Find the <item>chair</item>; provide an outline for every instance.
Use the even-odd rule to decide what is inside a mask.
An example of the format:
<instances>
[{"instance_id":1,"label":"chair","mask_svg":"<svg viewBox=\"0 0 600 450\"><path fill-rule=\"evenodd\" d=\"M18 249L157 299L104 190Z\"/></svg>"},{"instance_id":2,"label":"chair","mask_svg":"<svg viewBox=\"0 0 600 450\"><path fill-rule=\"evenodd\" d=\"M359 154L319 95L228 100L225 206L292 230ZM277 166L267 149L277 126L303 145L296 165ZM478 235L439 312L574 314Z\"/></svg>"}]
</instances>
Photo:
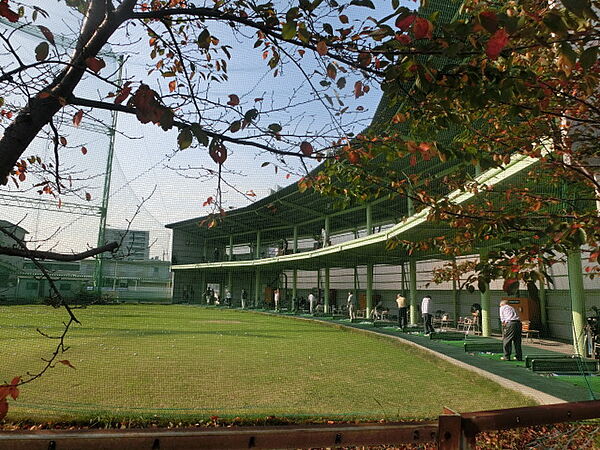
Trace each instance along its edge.
<instances>
[{"instance_id":1,"label":"chair","mask_svg":"<svg viewBox=\"0 0 600 450\"><path fill-rule=\"evenodd\" d=\"M443 314L440 320L440 329L441 331L448 330L452 321L450 318L449 314Z\"/></svg>"},{"instance_id":2,"label":"chair","mask_svg":"<svg viewBox=\"0 0 600 450\"><path fill-rule=\"evenodd\" d=\"M539 334L540 334L539 330L535 330L530 328L530 321L522 321L522 336L530 342L533 342L533 336L536 336L539 340Z\"/></svg>"}]
</instances>

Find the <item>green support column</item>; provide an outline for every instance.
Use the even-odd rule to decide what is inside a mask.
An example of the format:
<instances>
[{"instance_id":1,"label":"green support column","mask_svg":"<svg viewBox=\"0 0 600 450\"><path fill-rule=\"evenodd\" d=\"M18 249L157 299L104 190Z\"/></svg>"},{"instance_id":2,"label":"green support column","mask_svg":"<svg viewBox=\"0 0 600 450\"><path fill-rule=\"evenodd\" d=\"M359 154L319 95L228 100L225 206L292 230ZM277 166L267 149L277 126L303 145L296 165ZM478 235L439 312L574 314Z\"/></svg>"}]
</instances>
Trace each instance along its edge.
<instances>
[{"instance_id":1,"label":"green support column","mask_svg":"<svg viewBox=\"0 0 600 450\"><path fill-rule=\"evenodd\" d=\"M200 304L205 303L206 299L205 300L206 286L206 274L203 270L200 273L200 291L198 295L199 296L199 300Z\"/></svg>"},{"instance_id":2,"label":"green support column","mask_svg":"<svg viewBox=\"0 0 600 450\"><path fill-rule=\"evenodd\" d=\"M457 287L457 282L454 278L452 281L452 295L453 299L454 315L455 324L459 323L458 322L458 319L460 315L460 310L459 297Z\"/></svg>"},{"instance_id":3,"label":"green support column","mask_svg":"<svg viewBox=\"0 0 600 450\"><path fill-rule=\"evenodd\" d=\"M366 297L366 314L367 318L371 316L371 313L373 309L373 275L374 267L372 263L367 264Z\"/></svg>"},{"instance_id":4,"label":"green support column","mask_svg":"<svg viewBox=\"0 0 600 450\"><path fill-rule=\"evenodd\" d=\"M203 241L202 254L204 263L205 262L207 262L207 243L205 239Z\"/></svg>"},{"instance_id":5,"label":"green support column","mask_svg":"<svg viewBox=\"0 0 600 450\"><path fill-rule=\"evenodd\" d=\"M260 257L261 236L261 231L257 231L256 238L256 244L255 255L255 259L259 259Z\"/></svg>"},{"instance_id":6,"label":"green support column","mask_svg":"<svg viewBox=\"0 0 600 450\"><path fill-rule=\"evenodd\" d=\"M539 272L540 276L539 285L540 314L541 316L542 330L544 333L548 333L548 313L547 308L546 285L546 280L544 275L545 269L542 262L540 260L539 265Z\"/></svg>"},{"instance_id":7,"label":"green support column","mask_svg":"<svg viewBox=\"0 0 600 450\"><path fill-rule=\"evenodd\" d=\"M577 355L585 356L584 333L586 322L586 308L585 295L583 283L583 276L581 260L581 254L580 249L574 249L567 252L568 276L572 308L573 336L573 340L574 350Z\"/></svg>"},{"instance_id":8,"label":"green support column","mask_svg":"<svg viewBox=\"0 0 600 450\"><path fill-rule=\"evenodd\" d=\"M229 261L232 261L233 259L233 237L234 236L230 235L229 240Z\"/></svg>"},{"instance_id":9,"label":"green support column","mask_svg":"<svg viewBox=\"0 0 600 450\"><path fill-rule=\"evenodd\" d=\"M367 235L371 235L373 230L372 213L372 206L371 204L367 204L366 209L366 233Z\"/></svg>"},{"instance_id":10,"label":"green support column","mask_svg":"<svg viewBox=\"0 0 600 450\"><path fill-rule=\"evenodd\" d=\"M297 306L296 301L297 303L297 269L293 269L292 290L292 311L295 311Z\"/></svg>"},{"instance_id":11,"label":"green support column","mask_svg":"<svg viewBox=\"0 0 600 450\"><path fill-rule=\"evenodd\" d=\"M297 253L298 251L298 226L294 226L293 229L293 253Z\"/></svg>"},{"instance_id":12,"label":"green support column","mask_svg":"<svg viewBox=\"0 0 600 450\"><path fill-rule=\"evenodd\" d=\"M354 277L353 290L354 300L356 303L357 306L358 304L358 294L359 284L358 271L358 267L354 266Z\"/></svg>"},{"instance_id":13,"label":"green support column","mask_svg":"<svg viewBox=\"0 0 600 450\"><path fill-rule=\"evenodd\" d=\"M228 271L227 288L231 294L233 299L233 271L229 270L231 271Z\"/></svg>"},{"instance_id":14,"label":"green support column","mask_svg":"<svg viewBox=\"0 0 600 450\"><path fill-rule=\"evenodd\" d=\"M324 312L329 314L330 310L330 269L329 267L325 267L324 272Z\"/></svg>"},{"instance_id":15,"label":"green support column","mask_svg":"<svg viewBox=\"0 0 600 450\"><path fill-rule=\"evenodd\" d=\"M417 294L417 283L416 258L409 258L409 286L410 308L410 321L411 325L418 325L418 317Z\"/></svg>"},{"instance_id":16,"label":"green support column","mask_svg":"<svg viewBox=\"0 0 600 450\"><path fill-rule=\"evenodd\" d=\"M482 336L490 337L491 333L491 320L490 307L491 309L490 300L490 294L489 283L484 282L483 285L485 292L480 292L480 300L482 311L482 318L481 316L482 324ZM487 250L480 251L480 262L487 262L488 258L488 254Z\"/></svg>"},{"instance_id":17,"label":"green support column","mask_svg":"<svg viewBox=\"0 0 600 450\"><path fill-rule=\"evenodd\" d=\"M407 210L408 216L410 216L414 215L415 212L414 205L413 201L411 197L407 197ZM411 195L412 193L411 194L410 190L408 194Z\"/></svg>"},{"instance_id":18,"label":"green support column","mask_svg":"<svg viewBox=\"0 0 600 450\"><path fill-rule=\"evenodd\" d=\"M261 291L261 283L260 270L256 268L255 279L255 290L254 301L255 307L259 307L260 305Z\"/></svg>"},{"instance_id":19,"label":"green support column","mask_svg":"<svg viewBox=\"0 0 600 450\"><path fill-rule=\"evenodd\" d=\"M329 246L328 245L328 243L330 239L330 218L329 216L325 216L325 220L324 225L325 234L324 238L323 247Z\"/></svg>"}]
</instances>

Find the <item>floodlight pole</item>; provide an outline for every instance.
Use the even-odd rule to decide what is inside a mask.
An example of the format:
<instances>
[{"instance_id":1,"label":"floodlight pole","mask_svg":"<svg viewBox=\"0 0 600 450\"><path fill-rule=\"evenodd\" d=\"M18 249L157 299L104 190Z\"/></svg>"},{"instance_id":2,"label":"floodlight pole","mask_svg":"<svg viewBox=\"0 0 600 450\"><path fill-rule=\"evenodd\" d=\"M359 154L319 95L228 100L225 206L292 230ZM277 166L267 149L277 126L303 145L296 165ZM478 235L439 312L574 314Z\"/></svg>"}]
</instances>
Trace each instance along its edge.
<instances>
[{"instance_id":1,"label":"floodlight pole","mask_svg":"<svg viewBox=\"0 0 600 450\"><path fill-rule=\"evenodd\" d=\"M105 244L105 236L108 205L110 194L110 189L115 142L118 112L113 110L111 127L109 131L109 143L103 192L102 203L100 210L100 221L98 235L97 246L99 247ZM94 278L95 291L99 296L101 295L103 279L103 269L104 253L100 253L96 258ZM119 65L117 77L117 85L121 86L122 82L123 56L118 56L117 60Z\"/></svg>"}]
</instances>

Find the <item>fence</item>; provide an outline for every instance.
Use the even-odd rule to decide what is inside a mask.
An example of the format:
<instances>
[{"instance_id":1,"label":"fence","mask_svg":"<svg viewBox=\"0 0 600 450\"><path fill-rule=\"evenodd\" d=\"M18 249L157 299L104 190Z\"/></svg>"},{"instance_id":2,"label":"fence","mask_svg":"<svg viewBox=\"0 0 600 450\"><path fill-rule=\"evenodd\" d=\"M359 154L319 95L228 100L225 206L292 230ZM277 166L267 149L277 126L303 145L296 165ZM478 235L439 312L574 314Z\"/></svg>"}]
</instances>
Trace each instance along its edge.
<instances>
[{"instance_id":1,"label":"fence","mask_svg":"<svg viewBox=\"0 0 600 450\"><path fill-rule=\"evenodd\" d=\"M474 448L476 435L482 432L589 419L600 417L600 400L570 403L459 414L446 409L436 422L366 424L301 425L265 427L245 427L171 430L167 429L135 430L37 431L0 432L0 449L9 448L15 450L45 450L52 449L71 450L84 448L92 450L122 448L131 450L144 449L171 449L176 450L220 448L227 449L258 449L307 448L437 443L439 450L466 450Z\"/></svg>"}]
</instances>

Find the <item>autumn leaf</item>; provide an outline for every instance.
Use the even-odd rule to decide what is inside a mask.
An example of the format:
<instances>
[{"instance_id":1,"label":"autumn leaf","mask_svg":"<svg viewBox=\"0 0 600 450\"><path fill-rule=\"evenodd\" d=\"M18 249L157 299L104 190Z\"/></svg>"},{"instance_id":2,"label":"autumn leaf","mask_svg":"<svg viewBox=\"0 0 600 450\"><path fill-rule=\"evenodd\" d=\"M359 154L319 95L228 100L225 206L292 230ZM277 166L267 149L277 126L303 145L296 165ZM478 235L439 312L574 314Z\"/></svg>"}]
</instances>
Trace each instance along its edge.
<instances>
[{"instance_id":1,"label":"autumn leaf","mask_svg":"<svg viewBox=\"0 0 600 450\"><path fill-rule=\"evenodd\" d=\"M79 110L73 117L73 122L74 126L78 127L80 125L83 115L83 110Z\"/></svg>"},{"instance_id":2,"label":"autumn leaf","mask_svg":"<svg viewBox=\"0 0 600 450\"><path fill-rule=\"evenodd\" d=\"M86 202L87 201L91 201L92 197L91 198L91 194L86 192L85 195Z\"/></svg>"},{"instance_id":3,"label":"autumn leaf","mask_svg":"<svg viewBox=\"0 0 600 450\"><path fill-rule=\"evenodd\" d=\"M168 129L172 127L173 119L173 112L168 108L160 104L158 95L154 90L150 89L148 85L142 84L128 102L128 106L134 106L136 110L136 116L141 123L146 123L151 122L156 124L160 124L163 129Z\"/></svg>"},{"instance_id":4,"label":"autumn leaf","mask_svg":"<svg viewBox=\"0 0 600 450\"><path fill-rule=\"evenodd\" d=\"M355 84L354 88L354 92L355 98L358 98L364 95L362 82L358 81Z\"/></svg>"},{"instance_id":5,"label":"autumn leaf","mask_svg":"<svg viewBox=\"0 0 600 450\"><path fill-rule=\"evenodd\" d=\"M76 369L70 362L69 360L59 360L58 362L69 367L73 369Z\"/></svg>"},{"instance_id":6,"label":"autumn leaf","mask_svg":"<svg viewBox=\"0 0 600 450\"><path fill-rule=\"evenodd\" d=\"M246 196L252 197L256 197L256 193L252 190L248 190L250 191L246 192Z\"/></svg>"},{"instance_id":7,"label":"autumn leaf","mask_svg":"<svg viewBox=\"0 0 600 450\"><path fill-rule=\"evenodd\" d=\"M303 141L300 146L300 149L302 153L306 156L309 156L314 152L312 144L306 141Z\"/></svg>"},{"instance_id":8,"label":"autumn leaf","mask_svg":"<svg viewBox=\"0 0 600 450\"><path fill-rule=\"evenodd\" d=\"M320 41L317 45L316 50L317 48L317 53L321 56L323 56L327 54L328 50L327 45L325 41Z\"/></svg>"},{"instance_id":9,"label":"autumn leaf","mask_svg":"<svg viewBox=\"0 0 600 450\"><path fill-rule=\"evenodd\" d=\"M55 41L53 33L46 27L42 25L38 25L38 27L46 39L53 45L55 45Z\"/></svg>"},{"instance_id":10,"label":"autumn leaf","mask_svg":"<svg viewBox=\"0 0 600 450\"><path fill-rule=\"evenodd\" d=\"M103 68L107 65L105 63L102 59L94 57L90 57L85 60L86 65L89 69L95 73L97 73Z\"/></svg>"},{"instance_id":11,"label":"autumn leaf","mask_svg":"<svg viewBox=\"0 0 600 450\"><path fill-rule=\"evenodd\" d=\"M422 39L426 38L431 39L433 30L433 24L427 19L419 17L415 19L413 26L413 31L415 39Z\"/></svg>"},{"instance_id":12,"label":"autumn leaf","mask_svg":"<svg viewBox=\"0 0 600 450\"><path fill-rule=\"evenodd\" d=\"M0 400L0 420L4 419L6 416L9 408L8 405L6 398Z\"/></svg>"},{"instance_id":13,"label":"autumn leaf","mask_svg":"<svg viewBox=\"0 0 600 450\"><path fill-rule=\"evenodd\" d=\"M66 146L68 142L67 143L67 139L63 136L60 136L59 139L59 141L62 146Z\"/></svg>"},{"instance_id":14,"label":"autumn leaf","mask_svg":"<svg viewBox=\"0 0 600 450\"><path fill-rule=\"evenodd\" d=\"M412 14L405 16L399 16L396 20L395 24L397 28L404 32L408 30L415 20L416 19L416 15Z\"/></svg>"},{"instance_id":15,"label":"autumn leaf","mask_svg":"<svg viewBox=\"0 0 600 450\"><path fill-rule=\"evenodd\" d=\"M497 31L498 27L498 17L494 12L490 11L485 11L479 14L479 19L482 25L489 33L493 33Z\"/></svg>"},{"instance_id":16,"label":"autumn leaf","mask_svg":"<svg viewBox=\"0 0 600 450\"><path fill-rule=\"evenodd\" d=\"M489 40L486 47L486 54L491 60L496 60L502 51L508 43L509 37L508 33L503 29L498 29L494 34Z\"/></svg>"},{"instance_id":17,"label":"autumn leaf","mask_svg":"<svg viewBox=\"0 0 600 450\"><path fill-rule=\"evenodd\" d=\"M204 201L202 206L204 207L212 204L214 200L215 199L211 196L209 197L208 197L206 201Z\"/></svg>"},{"instance_id":18,"label":"autumn leaf","mask_svg":"<svg viewBox=\"0 0 600 450\"><path fill-rule=\"evenodd\" d=\"M43 61L48 57L49 51L49 46L47 42L42 42L36 46L35 51L35 56L37 61Z\"/></svg>"},{"instance_id":19,"label":"autumn leaf","mask_svg":"<svg viewBox=\"0 0 600 450\"><path fill-rule=\"evenodd\" d=\"M116 96L114 102L116 104L121 104L130 94L132 89L130 86L130 82L126 82L119 92Z\"/></svg>"},{"instance_id":20,"label":"autumn leaf","mask_svg":"<svg viewBox=\"0 0 600 450\"><path fill-rule=\"evenodd\" d=\"M176 80L172 80L174 81L169 82L168 86L169 88L169 92L174 92L176 89L177 85L177 81Z\"/></svg>"},{"instance_id":21,"label":"autumn leaf","mask_svg":"<svg viewBox=\"0 0 600 450\"><path fill-rule=\"evenodd\" d=\"M9 21L14 23L18 21L19 17L18 13L13 12L15 11L10 10L8 4L8 0L1 0L0 3L0 16L4 17Z\"/></svg>"},{"instance_id":22,"label":"autumn leaf","mask_svg":"<svg viewBox=\"0 0 600 450\"><path fill-rule=\"evenodd\" d=\"M409 44L412 40L410 36L406 34L398 33L396 33L395 38L397 41L403 44Z\"/></svg>"},{"instance_id":23,"label":"autumn leaf","mask_svg":"<svg viewBox=\"0 0 600 450\"><path fill-rule=\"evenodd\" d=\"M211 157L217 164L222 165L226 161L227 157L227 149L221 141L217 139L213 139L209 148L209 154Z\"/></svg>"},{"instance_id":24,"label":"autumn leaf","mask_svg":"<svg viewBox=\"0 0 600 450\"><path fill-rule=\"evenodd\" d=\"M229 97L229 102L227 102L227 105L234 107L238 105L239 105L240 101L239 97L235 94L230 94Z\"/></svg>"},{"instance_id":25,"label":"autumn leaf","mask_svg":"<svg viewBox=\"0 0 600 450\"><path fill-rule=\"evenodd\" d=\"M84 155L86 155L88 151L86 147L84 146L82 146L81 149L81 153Z\"/></svg>"}]
</instances>

